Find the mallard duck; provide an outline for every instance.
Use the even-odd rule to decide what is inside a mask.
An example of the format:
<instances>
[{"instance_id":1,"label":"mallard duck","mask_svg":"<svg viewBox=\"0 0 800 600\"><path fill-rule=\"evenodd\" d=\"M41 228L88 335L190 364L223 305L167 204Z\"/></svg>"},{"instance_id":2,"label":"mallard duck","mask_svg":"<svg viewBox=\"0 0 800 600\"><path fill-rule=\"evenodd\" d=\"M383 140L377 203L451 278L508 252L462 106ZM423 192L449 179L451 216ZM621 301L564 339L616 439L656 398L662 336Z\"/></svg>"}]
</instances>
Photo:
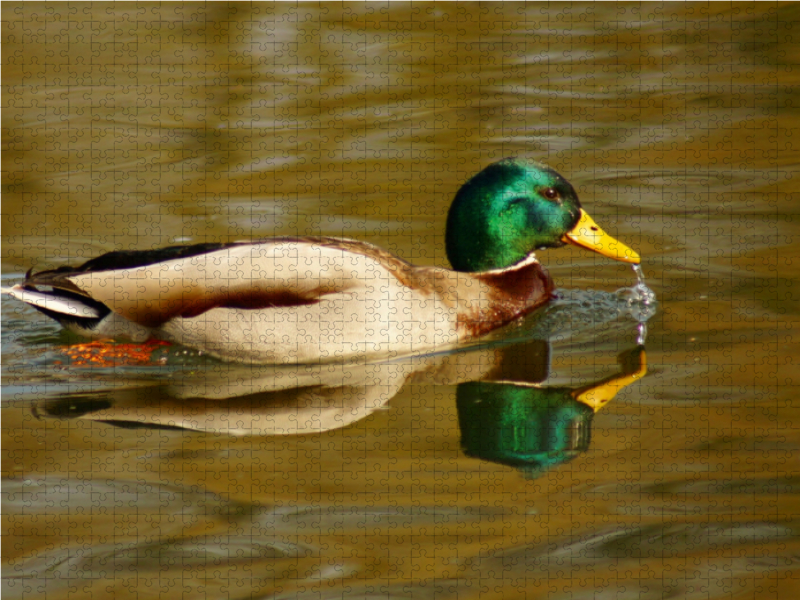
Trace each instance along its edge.
<instances>
[{"instance_id":1,"label":"mallard duck","mask_svg":"<svg viewBox=\"0 0 800 600\"><path fill-rule=\"evenodd\" d=\"M446 251L453 269L415 266L369 243L331 237L283 237L244 242L183 245L154 250L109 252L80 265L27 274L22 283L2 291L33 306L75 333L95 338L122 337L138 342L153 338L176 342L226 360L260 363L313 362L376 354L394 356L444 348L483 334L537 308L551 298L554 287L551 277L534 256L534 250L574 244L620 261L638 264L638 254L602 231L582 209L573 186L553 169L535 162L514 158L492 164L466 182L456 195L447 218Z\"/></svg>"}]
</instances>

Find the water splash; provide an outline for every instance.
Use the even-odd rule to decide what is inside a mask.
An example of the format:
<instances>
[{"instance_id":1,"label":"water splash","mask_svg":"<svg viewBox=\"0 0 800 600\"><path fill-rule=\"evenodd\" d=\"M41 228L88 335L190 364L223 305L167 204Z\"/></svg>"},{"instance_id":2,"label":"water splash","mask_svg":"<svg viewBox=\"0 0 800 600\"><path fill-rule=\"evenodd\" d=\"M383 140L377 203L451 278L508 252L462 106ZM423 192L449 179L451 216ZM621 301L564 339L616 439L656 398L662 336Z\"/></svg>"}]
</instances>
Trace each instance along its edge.
<instances>
[{"instance_id":1,"label":"water splash","mask_svg":"<svg viewBox=\"0 0 800 600\"><path fill-rule=\"evenodd\" d=\"M640 265L633 265L633 270L637 277L637 283L632 287L619 289L615 293L619 301L627 307L627 313L642 325L655 314L657 307L656 294L646 285L642 269ZM646 335L646 327L640 327L640 338L642 335L642 329Z\"/></svg>"},{"instance_id":2,"label":"water splash","mask_svg":"<svg viewBox=\"0 0 800 600\"><path fill-rule=\"evenodd\" d=\"M638 332L637 339L637 345L644 346L645 344L647 333L647 326L646 322L640 322L637 327Z\"/></svg>"},{"instance_id":3,"label":"water splash","mask_svg":"<svg viewBox=\"0 0 800 600\"><path fill-rule=\"evenodd\" d=\"M556 308L571 306L585 309L589 313L593 312L604 321L612 318L625 317L631 318L643 325L657 312L657 302L655 293L646 285L640 265L634 265L633 269L637 276L637 282L634 286L621 288L612 293L593 290L581 290L559 289L552 306Z\"/></svg>"},{"instance_id":4,"label":"water splash","mask_svg":"<svg viewBox=\"0 0 800 600\"><path fill-rule=\"evenodd\" d=\"M650 305L656 303L656 294L646 285L643 272L641 265L637 264L632 266L633 270L637 277L637 284L632 288L638 295L638 301L645 304Z\"/></svg>"},{"instance_id":5,"label":"water splash","mask_svg":"<svg viewBox=\"0 0 800 600\"><path fill-rule=\"evenodd\" d=\"M636 342L641 346L644 346L645 339L647 339L647 320L655 314L656 308L656 293L648 287L644 280L644 273L641 265L633 265L633 271L636 275L637 284L629 289L631 301L647 309L641 313L639 320L639 335Z\"/></svg>"},{"instance_id":6,"label":"water splash","mask_svg":"<svg viewBox=\"0 0 800 600\"><path fill-rule=\"evenodd\" d=\"M614 292L558 288L556 298L543 310L537 313L529 322L538 334L551 339L555 337L574 337L581 338L595 336L600 330L614 323L621 325L626 321L633 321L637 323L637 345L644 345L647 334L647 321L656 314L658 305L655 293L646 285L640 265L634 265L634 271L637 277L637 283L631 287L620 288Z\"/></svg>"}]
</instances>

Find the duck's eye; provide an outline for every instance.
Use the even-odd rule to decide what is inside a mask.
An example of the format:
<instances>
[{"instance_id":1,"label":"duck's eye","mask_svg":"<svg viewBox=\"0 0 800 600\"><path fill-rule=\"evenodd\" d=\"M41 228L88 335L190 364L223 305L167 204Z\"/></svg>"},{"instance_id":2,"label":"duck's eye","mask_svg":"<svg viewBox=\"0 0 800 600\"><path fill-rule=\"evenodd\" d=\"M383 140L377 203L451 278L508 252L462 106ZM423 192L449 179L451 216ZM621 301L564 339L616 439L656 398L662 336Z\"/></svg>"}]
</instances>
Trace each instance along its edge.
<instances>
[{"instance_id":1,"label":"duck's eye","mask_svg":"<svg viewBox=\"0 0 800 600\"><path fill-rule=\"evenodd\" d=\"M559 194L557 190L553 188L545 188L547 189L543 190L543 195L549 200L554 200L558 198Z\"/></svg>"}]
</instances>

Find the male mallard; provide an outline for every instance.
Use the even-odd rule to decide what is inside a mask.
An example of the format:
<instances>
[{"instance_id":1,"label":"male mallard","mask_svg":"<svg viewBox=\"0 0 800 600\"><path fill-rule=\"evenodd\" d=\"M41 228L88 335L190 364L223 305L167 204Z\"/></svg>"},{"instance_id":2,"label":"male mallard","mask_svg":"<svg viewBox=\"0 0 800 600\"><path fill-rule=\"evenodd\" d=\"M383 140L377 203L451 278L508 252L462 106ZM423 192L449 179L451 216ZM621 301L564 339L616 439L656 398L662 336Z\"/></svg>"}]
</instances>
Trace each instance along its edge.
<instances>
[{"instance_id":1,"label":"male mallard","mask_svg":"<svg viewBox=\"0 0 800 600\"><path fill-rule=\"evenodd\" d=\"M157 250L109 252L77 267L64 267L27 275L23 283L3 290L53 318L72 331L91 337L126 337L139 342L152 337L174 341L227 360L261 363L310 362L366 354L396 355L442 348L488 332L549 301L554 285L547 272L534 257L534 250L571 243L623 262L640 263L638 254L603 232L581 208L574 188L550 167L521 159L506 159L486 167L459 190L448 213L446 236L447 256L455 270L415 266L369 243L330 237L284 237L245 242L175 246Z\"/></svg>"}]
</instances>

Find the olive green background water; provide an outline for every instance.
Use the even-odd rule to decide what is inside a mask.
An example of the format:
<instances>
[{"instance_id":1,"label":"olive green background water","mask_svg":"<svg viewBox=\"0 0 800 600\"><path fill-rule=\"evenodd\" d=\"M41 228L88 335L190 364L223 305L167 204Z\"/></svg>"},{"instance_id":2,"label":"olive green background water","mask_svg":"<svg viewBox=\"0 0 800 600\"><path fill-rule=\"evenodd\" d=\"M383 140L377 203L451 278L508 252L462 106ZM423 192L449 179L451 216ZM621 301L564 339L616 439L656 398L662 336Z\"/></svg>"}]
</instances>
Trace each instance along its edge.
<instances>
[{"instance_id":1,"label":"olive green background water","mask_svg":"<svg viewBox=\"0 0 800 600\"><path fill-rule=\"evenodd\" d=\"M253 373L172 348L164 366L109 368L69 365L62 348L77 342L30 308L3 298L3 598L747 598L795 598L800 587L800 414L795 394L800 253L796 200L800 11L795 4L289 4L7 3L2 4L2 285L17 282L27 269L80 262L105 251L300 233L345 236L372 241L417 264L446 265L444 230L447 206L461 183L493 160L523 154L552 165L574 184L587 211L608 231L640 252L648 285L658 294L658 313L647 323L647 376L625 387L591 420L591 446L572 460L536 475L468 455L462 445L457 384L483 377L496 362L525 359L550 375L542 385L578 389L618 373L617 355L636 347L637 324L627 316L608 324L590 305L576 319L549 312L550 351L521 345L389 365L288 373ZM611 291L634 282L629 268L574 248L540 253L560 288ZM319 399L262 396L278 377L329 394L328 414L313 413ZM494 341L529 338L544 326L535 316L492 335ZM194 430L117 427L132 421L189 427ZM298 433L303 407L311 407L311 432Z\"/></svg>"}]
</instances>

